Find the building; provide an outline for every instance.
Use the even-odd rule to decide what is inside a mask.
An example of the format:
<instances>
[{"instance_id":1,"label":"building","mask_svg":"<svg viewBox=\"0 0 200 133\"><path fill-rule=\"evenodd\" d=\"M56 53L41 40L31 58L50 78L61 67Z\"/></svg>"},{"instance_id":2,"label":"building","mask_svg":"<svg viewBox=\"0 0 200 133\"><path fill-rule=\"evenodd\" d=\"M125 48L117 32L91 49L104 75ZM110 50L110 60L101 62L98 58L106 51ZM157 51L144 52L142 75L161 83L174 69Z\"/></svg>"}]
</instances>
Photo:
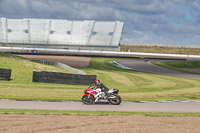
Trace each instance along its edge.
<instances>
[{"instance_id":1,"label":"building","mask_svg":"<svg viewBox=\"0 0 200 133\"><path fill-rule=\"evenodd\" d=\"M99 22L93 20L77 21L66 20L50 19L34 19L28 18L20 19L16 19L0 18L0 42L1 46L5 46L37 48L54 48L75 49L86 50L115 51L119 51L119 45L124 23L119 21L111 22Z\"/></svg>"}]
</instances>

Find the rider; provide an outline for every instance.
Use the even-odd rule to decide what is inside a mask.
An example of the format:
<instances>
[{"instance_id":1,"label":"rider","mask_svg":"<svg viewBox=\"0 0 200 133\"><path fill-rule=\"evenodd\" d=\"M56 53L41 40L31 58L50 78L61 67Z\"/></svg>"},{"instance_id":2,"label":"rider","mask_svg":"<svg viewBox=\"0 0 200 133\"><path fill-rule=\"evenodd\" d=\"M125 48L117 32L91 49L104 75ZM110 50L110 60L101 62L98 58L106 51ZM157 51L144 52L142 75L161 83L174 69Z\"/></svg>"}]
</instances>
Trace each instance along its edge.
<instances>
[{"instance_id":1,"label":"rider","mask_svg":"<svg viewBox=\"0 0 200 133\"><path fill-rule=\"evenodd\" d=\"M105 93L109 91L109 90L104 84L99 81L101 80L95 80L93 84L94 84L95 89L99 88L103 91L101 92L105 92Z\"/></svg>"},{"instance_id":2,"label":"rider","mask_svg":"<svg viewBox=\"0 0 200 133\"><path fill-rule=\"evenodd\" d=\"M103 97L105 96L101 94L103 94L107 95L109 93L106 93L110 90L99 81L101 80L96 80L93 82L94 88L94 90L96 93L95 97L97 97L95 100L95 102L97 102L99 98L98 96L100 95L100 97L104 96Z\"/></svg>"}]
</instances>

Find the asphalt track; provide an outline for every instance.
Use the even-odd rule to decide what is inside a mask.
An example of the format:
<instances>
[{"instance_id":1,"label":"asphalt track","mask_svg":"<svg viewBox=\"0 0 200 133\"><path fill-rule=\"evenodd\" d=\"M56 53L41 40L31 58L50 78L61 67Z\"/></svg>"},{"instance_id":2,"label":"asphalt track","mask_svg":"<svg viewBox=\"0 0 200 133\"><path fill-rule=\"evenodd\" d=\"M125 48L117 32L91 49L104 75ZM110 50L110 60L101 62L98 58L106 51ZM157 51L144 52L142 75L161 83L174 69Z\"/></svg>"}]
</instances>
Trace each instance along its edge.
<instances>
[{"instance_id":1,"label":"asphalt track","mask_svg":"<svg viewBox=\"0 0 200 133\"><path fill-rule=\"evenodd\" d=\"M200 79L200 75L196 74L192 74L180 72L171 70L157 66L154 65L148 62L146 62L143 60L121 60L116 62L124 66L131 68L135 70L146 72L159 74L172 76L183 77L196 79ZM151 61L150 59L149 61Z\"/></svg>"},{"instance_id":2,"label":"asphalt track","mask_svg":"<svg viewBox=\"0 0 200 133\"><path fill-rule=\"evenodd\" d=\"M0 108L9 109L30 109L49 110L64 110L83 111L120 111L139 112L172 112L199 113L200 111L200 102L178 102L160 103L137 103L123 102L119 105L112 105L108 104L104 105L100 104L92 105L86 105L81 102L58 102L38 101L20 101L4 100L0 100Z\"/></svg>"}]
</instances>

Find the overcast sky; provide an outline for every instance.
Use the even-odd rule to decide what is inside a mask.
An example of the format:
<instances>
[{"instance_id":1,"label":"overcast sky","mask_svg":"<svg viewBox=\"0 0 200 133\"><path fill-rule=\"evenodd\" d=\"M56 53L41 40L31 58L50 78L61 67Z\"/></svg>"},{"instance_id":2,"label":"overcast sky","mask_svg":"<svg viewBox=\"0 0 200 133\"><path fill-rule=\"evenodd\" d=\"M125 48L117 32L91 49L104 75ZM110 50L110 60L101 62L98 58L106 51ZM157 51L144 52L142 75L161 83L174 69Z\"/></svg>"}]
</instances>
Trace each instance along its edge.
<instances>
[{"instance_id":1,"label":"overcast sky","mask_svg":"<svg viewBox=\"0 0 200 133\"><path fill-rule=\"evenodd\" d=\"M124 24L123 38L122 42L133 42L156 43L161 43L184 44L200 44L200 0L0 0L0 17L15 18L38 18L57 19L80 20L86 20L109 21L123 21L125 25Z\"/></svg>"}]
</instances>

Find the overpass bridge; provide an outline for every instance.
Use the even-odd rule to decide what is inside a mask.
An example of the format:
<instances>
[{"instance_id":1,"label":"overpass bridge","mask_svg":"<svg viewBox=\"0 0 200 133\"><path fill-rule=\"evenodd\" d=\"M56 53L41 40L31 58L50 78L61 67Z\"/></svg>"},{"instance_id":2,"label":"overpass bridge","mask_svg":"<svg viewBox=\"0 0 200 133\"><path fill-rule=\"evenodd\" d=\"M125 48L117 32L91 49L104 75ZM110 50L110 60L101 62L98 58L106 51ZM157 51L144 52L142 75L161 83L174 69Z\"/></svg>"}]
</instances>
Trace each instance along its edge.
<instances>
[{"instance_id":1,"label":"overpass bridge","mask_svg":"<svg viewBox=\"0 0 200 133\"><path fill-rule=\"evenodd\" d=\"M200 55L191 55L173 54L168 54L154 53L150 53L132 52L121 52L107 51L103 51L85 50L78 50L60 49L56 49L38 48L32 48L14 47L0 47L0 52L11 53L30 54L41 54L60 55L64 55L83 56L90 56L109 57L118 57L137 58L148 58L167 59L173 59L192 60L200 60Z\"/></svg>"}]
</instances>

